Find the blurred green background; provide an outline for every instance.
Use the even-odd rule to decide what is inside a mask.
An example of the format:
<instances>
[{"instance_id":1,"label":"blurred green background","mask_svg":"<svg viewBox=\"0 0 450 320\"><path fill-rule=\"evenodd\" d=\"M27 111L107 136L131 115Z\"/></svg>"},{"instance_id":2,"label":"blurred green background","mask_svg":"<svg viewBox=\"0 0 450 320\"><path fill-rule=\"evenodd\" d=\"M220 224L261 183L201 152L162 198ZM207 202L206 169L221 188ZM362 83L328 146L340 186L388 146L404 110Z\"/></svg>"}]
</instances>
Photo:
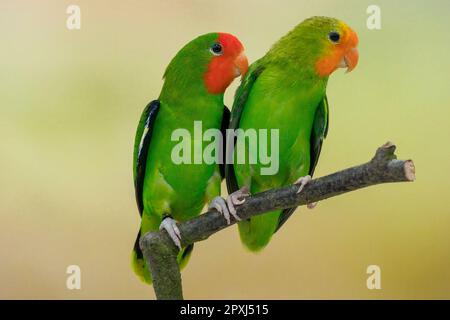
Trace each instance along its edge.
<instances>
[{"instance_id":1,"label":"blurred green background","mask_svg":"<svg viewBox=\"0 0 450 320\"><path fill-rule=\"evenodd\" d=\"M274 42L301 21L313 15L334 16L347 22L360 36L360 65L350 74L336 72L330 80L327 91L331 106L330 129L317 170L319 176L368 160L378 146L390 139L397 144L399 158L413 158L417 168L417 182L377 186L320 202L314 212L301 208L264 251L257 255L246 252L240 244L236 228L230 228L197 245L190 263L182 273L186 298L450 298L450 152L448 147L450 106L449 1L209 1L24 1L2 0L0 4L0 263L0 298L154 298L153 290L138 281L130 267L130 252L139 224L132 181L132 151L135 129L145 103L159 96L164 68L182 45L198 35L213 31L229 31L241 39L251 62L262 56ZM72 264L80 265L82 274L82 290L66 289L66 267ZM81 30L66 30L66 8L70 3L81 6ZM371 3L381 6L382 30L368 30L366 9ZM366 268L372 264L381 266L381 290L368 290ZM236 82L227 92L226 103L231 106Z\"/></svg>"}]
</instances>

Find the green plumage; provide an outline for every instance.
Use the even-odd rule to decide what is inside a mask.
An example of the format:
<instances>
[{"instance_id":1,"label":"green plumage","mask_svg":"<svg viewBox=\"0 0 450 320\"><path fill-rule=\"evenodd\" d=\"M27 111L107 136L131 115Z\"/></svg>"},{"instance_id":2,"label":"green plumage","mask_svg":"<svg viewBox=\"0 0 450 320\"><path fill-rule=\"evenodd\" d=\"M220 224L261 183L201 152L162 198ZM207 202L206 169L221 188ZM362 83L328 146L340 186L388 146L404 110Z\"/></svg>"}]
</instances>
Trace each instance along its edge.
<instances>
[{"instance_id":1,"label":"green plumage","mask_svg":"<svg viewBox=\"0 0 450 320\"><path fill-rule=\"evenodd\" d=\"M171 141L171 136L175 129L185 129L191 134L192 158L194 154L194 121L202 121L203 131L212 128L220 128L224 110L223 99L223 94L209 94L205 87L203 77L212 56L208 49L218 38L218 33L212 33L197 38L186 45L173 59L167 68L164 77L165 81L159 99L159 107L156 115L149 115L149 107L144 111L137 129L135 143L133 169L138 202L142 203L142 220L137 242L142 235L149 231L158 229L164 215L171 215L176 221L183 221L194 217L199 214L205 204L220 194L221 177L218 164L176 164L172 161L171 154L174 147L180 141ZM151 283L151 276L137 244L133 250L132 261L135 272L147 283ZM187 262L192 246L181 251L178 258L182 267ZM148 152L143 162L139 158L139 153L142 148L147 144ZM149 120L153 121L151 125L151 141L144 141L149 132L145 127ZM145 162L144 168L138 164ZM207 146L204 141L203 147Z\"/></svg>"},{"instance_id":2,"label":"green plumage","mask_svg":"<svg viewBox=\"0 0 450 320\"><path fill-rule=\"evenodd\" d=\"M338 20L322 17L314 17L303 22L276 43L265 56L251 65L245 79L237 91L232 111L231 128L252 129L279 129L279 171L274 175L261 175L261 168L267 165L258 164L239 164L226 166L227 185L230 193L245 185L249 187L252 194L261 192L276 187L292 184L300 177L313 173L328 126L328 104L326 98L326 88L328 77L320 77L315 70L315 63L328 47L328 32L340 29ZM266 246L274 233L296 208L291 210L270 212L239 223L239 232L242 241L247 248L256 252Z\"/></svg>"}]
</instances>

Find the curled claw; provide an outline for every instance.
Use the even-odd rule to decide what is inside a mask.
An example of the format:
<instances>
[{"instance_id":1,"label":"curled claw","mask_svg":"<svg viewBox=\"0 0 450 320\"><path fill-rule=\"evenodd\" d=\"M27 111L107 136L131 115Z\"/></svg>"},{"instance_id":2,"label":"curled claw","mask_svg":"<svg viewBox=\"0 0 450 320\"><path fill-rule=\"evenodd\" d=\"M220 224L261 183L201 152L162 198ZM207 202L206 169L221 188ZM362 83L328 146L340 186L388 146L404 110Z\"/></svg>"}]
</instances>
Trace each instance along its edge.
<instances>
[{"instance_id":1,"label":"curled claw","mask_svg":"<svg viewBox=\"0 0 450 320\"><path fill-rule=\"evenodd\" d=\"M235 205L240 205L244 203L245 201L245 197L248 197L250 194L248 187L244 186L244 187L229 195L230 199L231 197L231 202Z\"/></svg>"},{"instance_id":2,"label":"curled claw","mask_svg":"<svg viewBox=\"0 0 450 320\"><path fill-rule=\"evenodd\" d=\"M211 202L208 207L208 209L212 209L213 208L223 215L227 222L227 224L230 224L231 223L230 218L230 213L228 209L228 207L225 201L222 197L218 196L211 201Z\"/></svg>"},{"instance_id":3,"label":"curled claw","mask_svg":"<svg viewBox=\"0 0 450 320\"><path fill-rule=\"evenodd\" d=\"M244 203L245 201L245 197L250 195L249 191L247 187L244 187L239 190L229 195L226 200L219 196L213 199L207 208L211 209L213 208L223 215L227 222L227 224L231 224L231 216L233 216L235 220L240 221L242 220L237 214L236 207Z\"/></svg>"},{"instance_id":4,"label":"curled claw","mask_svg":"<svg viewBox=\"0 0 450 320\"><path fill-rule=\"evenodd\" d=\"M233 196L229 195L226 200L227 205L231 214L237 221L241 221L240 217L237 214L237 210L236 212L235 206L233 202L232 197Z\"/></svg>"},{"instance_id":5,"label":"curled claw","mask_svg":"<svg viewBox=\"0 0 450 320\"><path fill-rule=\"evenodd\" d=\"M294 182L295 185L300 185L298 191L297 189L297 194L301 192L303 190L304 186L306 186L312 179L310 175L305 175L307 176L301 177Z\"/></svg>"},{"instance_id":6,"label":"curled claw","mask_svg":"<svg viewBox=\"0 0 450 320\"><path fill-rule=\"evenodd\" d=\"M164 218L161 223L159 229L160 230L166 230L172 240L178 248L180 251L181 249L181 234L179 229L176 224L175 220L169 216L165 218Z\"/></svg>"},{"instance_id":7,"label":"curled claw","mask_svg":"<svg viewBox=\"0 0 450 320\"><path fill-rule=\"evenodd\" d=\"M300 185L298 191L297 189L297 194L301 192L306 185L312 180L312 177L309 175L305 175L307 176L301 177L294 182L295 185ZM317 203L316 201L315 203L311 203L307 204L307 208L309 209L313 209L316 207Z\"/></svg>"},{"instance_id":8,"label":"curled claw","mask_svg":"<svg viewBox=\"0 0 450 320\"><path fill-rule=\"evenodd\" d=\"M249 196L250 194L249 189L246 185L244 187L234 192L228 196L226 201L230 212L237 221L241 221L241 218L237 215L236 206L238 206L244 203L245 201L245 197Z\"/></svg>"}]
</instances>

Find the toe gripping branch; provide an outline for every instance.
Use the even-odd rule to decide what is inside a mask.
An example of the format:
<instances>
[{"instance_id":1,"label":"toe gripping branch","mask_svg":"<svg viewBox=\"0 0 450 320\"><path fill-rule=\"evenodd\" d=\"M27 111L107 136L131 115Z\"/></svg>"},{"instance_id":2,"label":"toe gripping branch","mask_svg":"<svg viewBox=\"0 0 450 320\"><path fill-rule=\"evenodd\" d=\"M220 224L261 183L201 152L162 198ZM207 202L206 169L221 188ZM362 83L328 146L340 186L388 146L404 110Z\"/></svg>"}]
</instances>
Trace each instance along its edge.
<instances>
[{"instance_id":1,"label":"toe gripping branch","mask_svg":"<svg viewBox=\"0 0 450 320\"><path fill-rule=\"evenodd\" d=\"M240 218L244 220L256 215L270 211L289 208L315 202L373 185L384 183L415 181L415 168L412 160L398 160L394 152L396 148L393 143L389 142L377 149L374 157L367 163L349 168L311 181L305 186L301 193L297 193L298 186L294 185L270 190L248 197L245 202L236 209ZM178 250L166 231L162 230L158 232L150 232L141 237L140 246L149 265L153 280L153 284L157 299L183 299L180 270L176 261ZM213 234L235 223L236 219L232 217L229 225L222 214L213 209L191 220L178 224L181 235L181 246L184 247L195 242L204 240Z\"/></svg>"}]
</instances>

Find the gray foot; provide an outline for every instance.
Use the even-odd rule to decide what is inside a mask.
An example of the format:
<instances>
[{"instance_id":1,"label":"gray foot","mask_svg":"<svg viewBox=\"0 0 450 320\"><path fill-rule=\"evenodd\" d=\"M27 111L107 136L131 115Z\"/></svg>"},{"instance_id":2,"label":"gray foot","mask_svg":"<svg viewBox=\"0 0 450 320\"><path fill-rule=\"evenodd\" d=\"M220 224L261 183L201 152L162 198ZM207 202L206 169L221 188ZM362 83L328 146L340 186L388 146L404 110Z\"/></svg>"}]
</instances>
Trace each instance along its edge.
<instances>
[{"instance_id":1,"label":"gray foot","mask_svg":"<svg viewBox=\"0 0 450 320\"><path fill-rule=\"evenodd\" d=\"M178 227L177 228L176 222L173 218L169 217L165 217L162 221L160 225L159 230L166 230L172 240L178 248L180 251L181 249L181 234Z\"/></svg>"},{"instance_id":2,"label":"gray foot","mask_svg":"<svg viewBox=\"0 0 450 320\"><path fill-rule=\"evenodd\" d=\"M233 216L237 221L241 221L240 217L237 215L236 206L243 204L245 201L245 197L249 196L250 194L247 187L244 187L234 192L227 197L226 200L219 196L213 199L207 208L211 209L213 208L223 215L228 224L232 223L230 217Z\"/></svg>"},{"instance_id":3,"label":"gray foot","mask_svg":"<svg viewBox=\"0 0 450 320\"><path fill-rule=\"evenodd\" d=\"M299 185L299 190L298 188L297 193L300 193L303 189L312 179L310 175L305 175L307 176L301 177L294 182L295 185ZM315 203L311 203L307 204L307 207L308 209L312 209L316 207L317 203L316 201Z\"/></svg>"}]
</instances>

